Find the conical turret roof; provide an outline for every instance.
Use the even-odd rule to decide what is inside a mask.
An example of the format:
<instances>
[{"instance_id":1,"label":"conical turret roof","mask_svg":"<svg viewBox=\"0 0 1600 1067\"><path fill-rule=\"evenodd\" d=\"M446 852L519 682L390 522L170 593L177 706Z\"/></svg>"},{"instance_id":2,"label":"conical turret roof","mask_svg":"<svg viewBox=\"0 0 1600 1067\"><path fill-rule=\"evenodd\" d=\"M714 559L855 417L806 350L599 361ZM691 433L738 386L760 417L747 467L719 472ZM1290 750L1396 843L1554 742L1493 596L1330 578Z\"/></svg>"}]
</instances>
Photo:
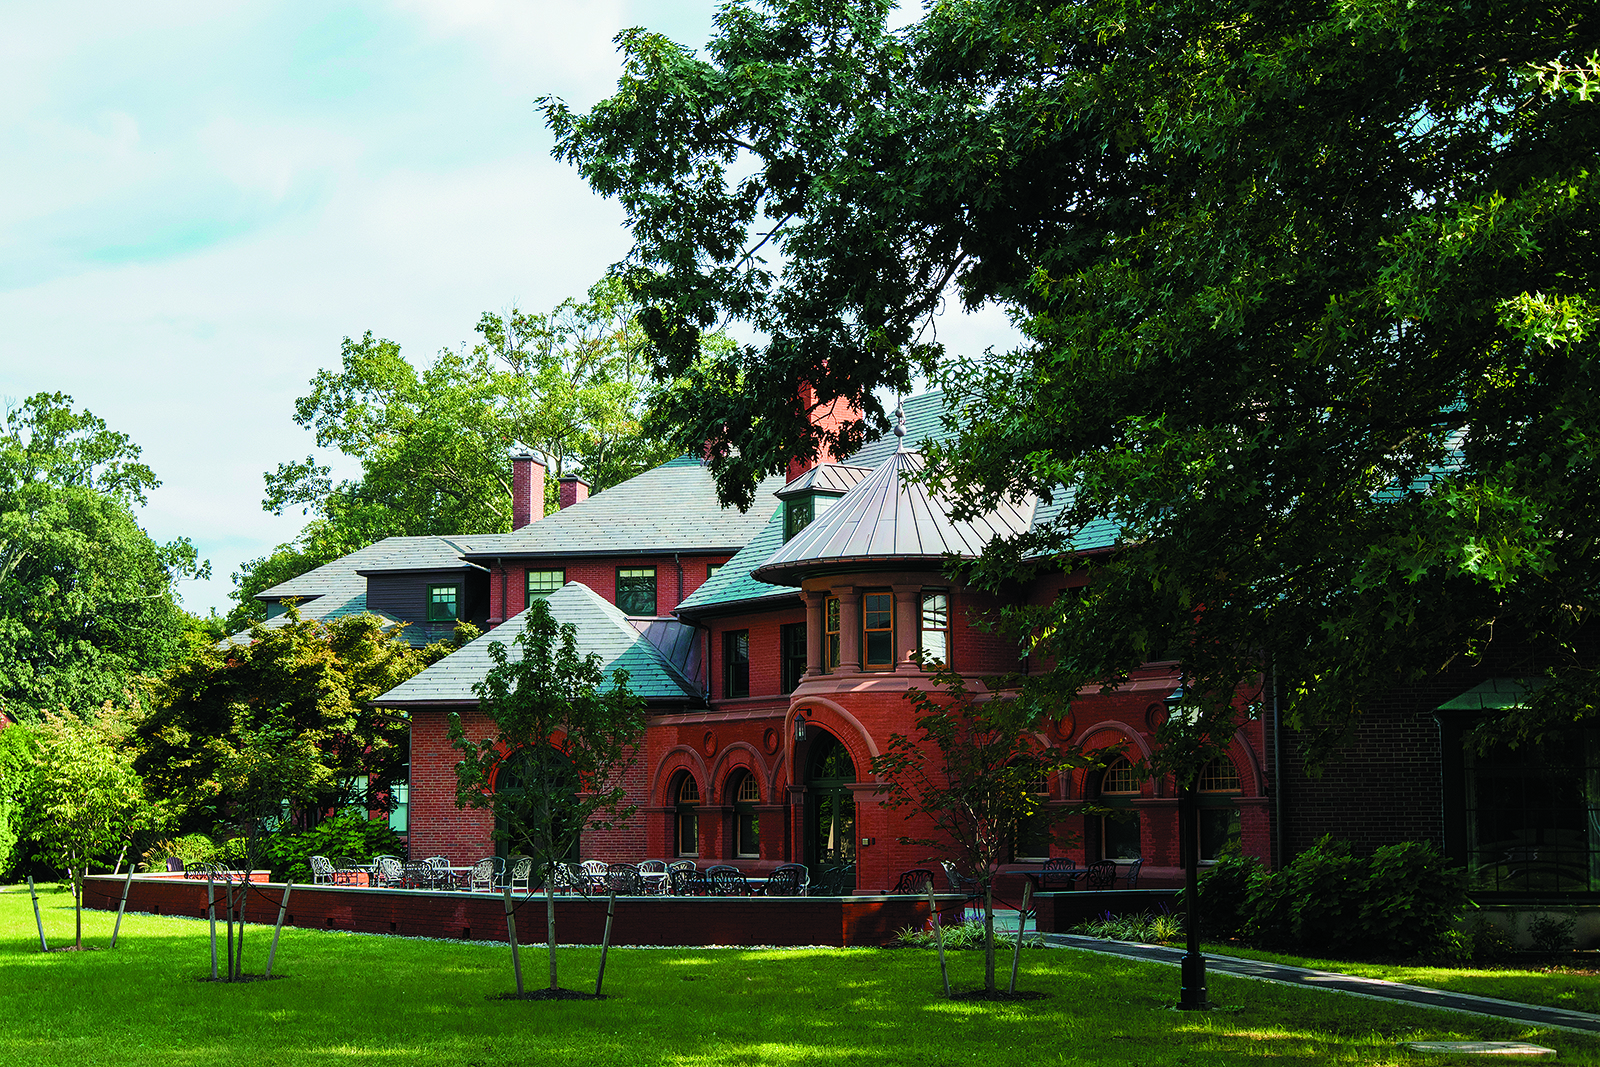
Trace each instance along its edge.
<instances>
[{"instance_id":1,"label":"conical turret roof","mask_svg":"<svg viewBox=\"0 0 1600 1067\"><path fill-rule=\"evenodd\" d=\"M1029 530L1036 501L1031 495L1020 502L1001 500L989 511L970 521L955 521L950 516L952 509L944 494L910 478L925 465L920 453L901 450L891 456L751 573L760 581L797 586L805 575L836 568L855 569L876 564L936 562L951 554L973 558L994 538L1019 534Z\"/></svg>"}]
</instances>

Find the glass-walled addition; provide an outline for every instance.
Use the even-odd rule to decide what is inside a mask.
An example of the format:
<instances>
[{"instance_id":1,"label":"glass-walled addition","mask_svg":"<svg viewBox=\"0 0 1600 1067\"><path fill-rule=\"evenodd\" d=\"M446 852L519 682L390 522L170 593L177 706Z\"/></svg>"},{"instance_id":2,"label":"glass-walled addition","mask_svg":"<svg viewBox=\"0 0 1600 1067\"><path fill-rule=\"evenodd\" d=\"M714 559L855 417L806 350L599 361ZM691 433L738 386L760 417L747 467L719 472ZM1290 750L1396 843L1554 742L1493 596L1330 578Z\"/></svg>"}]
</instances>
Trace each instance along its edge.
<instances>
[{"instance_id":1,"label":"glass-walled addition","mask_svg":"<svg viewBox=\"0 0 1600 1067\"><path fill-rule=\"evenodd\" d=\"M1540 743L1496 747L1481 755L1468 747L1464 754L1465 820L1468 868L1474 890L1533 894L1600 891L1600 729L1569 730Z\"/></svg>"}]
</instances>

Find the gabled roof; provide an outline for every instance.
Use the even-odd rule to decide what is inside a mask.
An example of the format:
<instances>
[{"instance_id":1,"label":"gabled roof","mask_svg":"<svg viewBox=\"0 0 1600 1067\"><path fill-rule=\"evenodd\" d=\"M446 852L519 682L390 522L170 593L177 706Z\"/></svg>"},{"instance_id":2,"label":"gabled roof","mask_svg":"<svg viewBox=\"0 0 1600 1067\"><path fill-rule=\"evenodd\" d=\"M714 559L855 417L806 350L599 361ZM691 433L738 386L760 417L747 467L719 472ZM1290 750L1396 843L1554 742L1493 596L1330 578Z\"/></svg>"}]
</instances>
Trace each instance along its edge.
<instances>
[{"instance_id":1,"label":"gabled roof","mask_svg":"<svg viewBox=\"0 0 1600 1067\"><path fill-rule=\"evenodd\" d=\"M677 608L677 614L688 616L702 615L714 609L772 599L793 599L796 595L792 589L757 580L750 573L784 544L784 514L781 506L776 509L760 532Z\"/></svg>"},{"instance_id":2,"label":"gabled roof","mask_svg":"<svg viewBox=\"0 0 1600 1067\"><path fill-rule=\"evenodd\" d=\"M810 492L843 494L871 472L871 467L834 463L825 463L812 467L779 489L775 495L785 500Z\"/></svg>"},{"instance_id":3,"label":"gabled roof","mask_svg":"<svg viewBox=\"0 0 1600 1067\"><path fill-rule=\"evenodd\" d=\"M696 703L703 699L692 684L665 660L647 635L641 634L623 613L581 583L570 582L544 600L558 624L572 624L577 630L577 644L581 653L598 652L606 675L620 666L629 672L629 689L649 701L679 704ZM374 701L379 706L405 707L472 704L479 702L471 687L483 681L494 664L488 650L490 642L500 642L510 649L527 624L526 610L439 661Z\"/></svg>"},{"instance_id":4,"label":"gabled roof","mask_svg":"<svg viewBox=\"0 0 1600 1067\"><path fill-rule=\"evenodd\" d=\"M1031 496L1020 502L1000 500L992 510L970 521L953 520L949 503L937 492L909 478L923 468L922 456L915 452L894 452L869 475L755 570L757 580L794 585L807 573L844 566L901 562L939 562L949 555L975 557L991 539L1025 533L1031 526L1035 502Z\"/></svg>"},{"instance_id":5,"label":"gabled roof","mask_svg":"<svg viewBox=\"0 0 1600 1067\"><path fill-rule=\"evenodd\" d=\"M559 556L636 555L682 552L735 552L759 532L776 501L774 494L784 482L775 476L760 482L750 511L720 507L711 473L699 460L685 455L512 532L472 538L467 558L480 562L508 556Z\"/></svg>"},{"instance_id":6,"label":"gabled roof","mask_svg":"<svg viewBox=\"0 0 1600 1067\"><path fill-rule=\"evenodd\" d=\"M378 544L392 547L388 554L375 563L359 568L358 574L365 575L405 572L461 570L478 569L463 558L480 537L435 536L431 537L391 537Z\"/></svg>"}]
</instances>

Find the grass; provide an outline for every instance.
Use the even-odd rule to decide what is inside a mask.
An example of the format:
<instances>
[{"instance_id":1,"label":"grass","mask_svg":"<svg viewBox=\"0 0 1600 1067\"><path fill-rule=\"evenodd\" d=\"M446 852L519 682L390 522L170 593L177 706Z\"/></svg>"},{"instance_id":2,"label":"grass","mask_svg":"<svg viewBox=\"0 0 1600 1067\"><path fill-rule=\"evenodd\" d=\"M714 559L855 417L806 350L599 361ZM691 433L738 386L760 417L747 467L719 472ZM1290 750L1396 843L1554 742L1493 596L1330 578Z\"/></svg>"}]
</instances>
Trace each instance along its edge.
<instances>
[{"instance_id":1,"label":"grass","mask_svg":"<svg viewBox=\"0 0 1600 1067\"><path fill-rule=\"evenodd\" d=\"M1347 961L1301 957L1247 948L1230 943L1205 945L1203 952L1338 972L1461 993L1600 1014L1600 969L1593 960L1588 967L1541 966L1533 967L1515 964L1466 964L1454 967L1404 963Z\"/></svg>"},{"instance_id":2,"label":"grass","mask_svg":"<svg viewBox=\"0 0 1600 1067\"><path fill-rule=\"evenodd\" d=\"M1178 985L1175 969L1064 949L1024 953L1020 988L1048 993L1048 999L1010 1003L951 1002L942 998L932 953L882 950L618 949L607 959L607 1000L598 1002L506 1002L487 999L512 987L506 946L285 930L277 964L282 981L236 985L195 982L209 967L203 922L130 914L115 951L39 954L27 892L7 889L0 902L0 1064L132 1065L294 1067L436 1063L465 1067L512 1065L829 1065L912 1063L922 1067L990 1062L1036 1065L1089 1063L1173 1067L1248 1063L1381 1065L1450 1062L1401 1048L1409 1040L1524 1039L1555 1047L1563 1062L1600 1064L1600 1038L1213 975L1210 994L1228 1010L1188 1014L1169 1009ZM599 952L587 948L562 951L563 985L591 989ZM53 892L42 899L48 936L62 944L71 930L70 898ZM953 953L949 962L958 989L981 985L981 953ZM105 946L113 916L85 914L85 943ZM253 927L250 971L259 971L271 930ZM522 957L531 985L544 973L544 952L529 948Z\"/></svg>"}]
</instances>

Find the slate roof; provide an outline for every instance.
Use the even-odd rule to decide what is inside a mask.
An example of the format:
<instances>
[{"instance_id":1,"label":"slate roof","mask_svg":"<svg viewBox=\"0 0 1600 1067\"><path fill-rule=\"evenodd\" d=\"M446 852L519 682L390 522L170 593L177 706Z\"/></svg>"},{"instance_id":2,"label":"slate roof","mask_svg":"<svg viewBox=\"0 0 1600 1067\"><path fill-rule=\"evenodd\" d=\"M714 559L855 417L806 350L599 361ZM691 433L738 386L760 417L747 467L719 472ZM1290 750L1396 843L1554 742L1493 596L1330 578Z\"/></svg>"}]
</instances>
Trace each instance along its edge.
<instances>
[{"instance_id":1,"label":"slate roof","mask_svg":"<svg viewBox=\"0 0 1600 1067\"><path fill-rule=\"evenodd\" d=\"M378 544L391 547L387 555L377 563L361 567L357 572L364 575L413 571L476 570L463 557L481 537L437 536L391 537Z\"/></svg>"},{"instance_id":2,"label":"slate roof","mask_svg":"<svg viewBox=\"0 0 1600 1067\"><path fill-rule=\"evenodd\" d=\"M792 589L758 580L750 574L784 544L784 515L781 505L771 515L767 523L752 540L678 606L677 613L686 616L696 616L718 607L777 598L793 598L796 594Z\"/></svg>"},{"instance_id":3,"label":"slate roof","mask_svg":"<svg viewBox=\"0 0 1600 1067\"><path fill-rule=\"evenodd\" d=\"M991 539L1023 533L1031 527L1035 502L1031 496L1019 502L1000 499L990 511L968 522L950 518L951 506L941 495L909 477L923 468L923 457L918 452L896 452L755 570L757 580L796 585L805 573L854 563L939 562L949 555L975 557Z\"/></svg>"},{"instance_id":4,"label":"slate roof","mask_svg":"<svg viewBox=\"0 0 1600 1067\"><path fill-rule=\"evenodd\" d=\"M618 666L630 671L629 689L650 701L685 704L704 700L696 688L664 659L649 637L639 631L622 612L581 583L571 581L544 600L558 623L575 625L580 653L597 652L607 675ZM494 664L487 649L492 641L500 642L510 648L527 623L526 610L439 661L374 701L379 706L408 707L478 703L471 686L481 682Z\"/></svg>"},{"instance_id":5,"label":"slate roof","mask_svg":"<svg viewBox=\"0 0 1600 1067\"><path fill-rule=\"evenodd\" d=\"M746 512L719 506L711 472L697 459L685 455L512 532L472 538L468 558L482 563L497 557L544 556L644 555L680 551L737 551L761 530L776 501L774 494L784 483L779 475L759 483L752 507Z\"/></svg>"}]
</instances>

